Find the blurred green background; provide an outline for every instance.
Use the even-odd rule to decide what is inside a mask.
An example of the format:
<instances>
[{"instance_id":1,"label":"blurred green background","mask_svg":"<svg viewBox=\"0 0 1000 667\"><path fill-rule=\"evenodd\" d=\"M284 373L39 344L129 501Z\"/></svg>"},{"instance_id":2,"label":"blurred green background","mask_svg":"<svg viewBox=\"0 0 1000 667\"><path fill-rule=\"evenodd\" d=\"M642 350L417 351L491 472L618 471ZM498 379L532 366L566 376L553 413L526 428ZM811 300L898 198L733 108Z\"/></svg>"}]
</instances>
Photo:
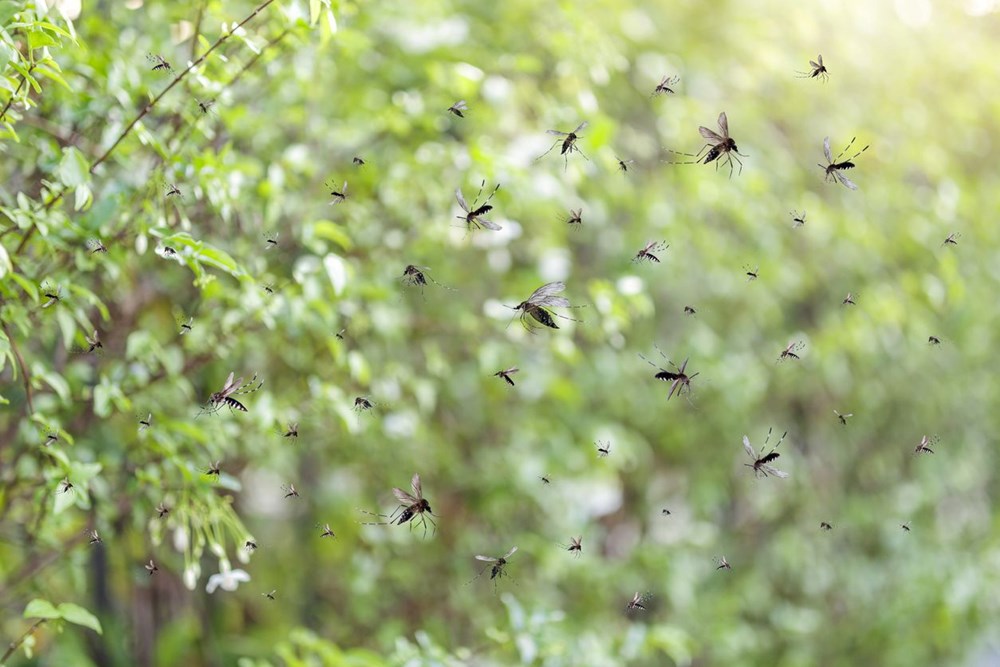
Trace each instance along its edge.
<instances>
[{"instance_id":1,"label":"blurred green background","mask_svg":"<svg viewBox=\"0 0 1000 667\"><path fill-rule=\"evenodd\" d=\"M186 75L183 69L255 10L249 2L0 2L3 122L0 128L0 397L0 627L11 665L727 665L998 665L1000 528L995 517L1000 267L996 154L1000 123L996 81L997 2L823 2L406 1L270 3ZM532 335L511 320L511 307L554 279L566 281L573 321ZM695 153L722 110L744 155L742 174L703 165L670 165L671 150ZM396 507L391 488L404 488L419 471L438 530L360 524ZM743 434L759 447L769 430L788 433L777 462L789 479L756 479L744 465ZM500 231L467 233L457 219L456 186L470 199L485 179ZM230 371L265 380L261 391L239 397L250 410L198 416ZM838 151L857 136L856 193L822 179L823 137ZM697 375L690 394L671 399L638 353L665 366L655 346ZM545 130L569 130L590 122L566 168ZM473 556L499 554L519 546L495 589ZM207 578L230 567L244 569L251 581L207 594ZM406 265L424 266L435 281L421 291L400 283ZM629 261L650 240L669 242L660 265ZM830 72L830 82L795 77L820 52ZM650 96L663 75L677 75L676 95ZM624 613L635 591L651 593L646 612ZM801 360L776 361L790 341L802 341ZM938 436L933 455L913 455L922 435ZM350 197L330 208L328 191L346 181ZM78 353L96 328L104 354ZM173 71L152 71L147 52L164 56ZM513 389L491 374L518 365ZM445 111L460 98L469 104L464 119ZM130 132L136 114L177 79ZM583 535L580 559L560 547ZM377 405L361 415L352 410L358 395ZM597 440L613 443L609 457L597 457ZM581 208L583 224L567 225L569 210ZM807 212L806 224L795 228L790 211ZM92 253L87 239L100 239L109 252ZM218 482L202 473L221 459ZM636 161L622 174L615 156ZM290 482L302 497L282 498Z\"/></svg>"}]
</instances>

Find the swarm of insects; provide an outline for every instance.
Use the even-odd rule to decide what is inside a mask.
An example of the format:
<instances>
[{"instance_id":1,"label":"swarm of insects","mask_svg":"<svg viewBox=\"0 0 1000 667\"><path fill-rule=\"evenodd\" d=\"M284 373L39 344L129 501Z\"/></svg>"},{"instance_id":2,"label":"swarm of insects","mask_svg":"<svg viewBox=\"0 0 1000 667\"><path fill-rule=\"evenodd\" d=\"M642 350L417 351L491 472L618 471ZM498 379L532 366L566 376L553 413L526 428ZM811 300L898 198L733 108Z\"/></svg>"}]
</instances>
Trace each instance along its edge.
<instances>
[{"instance_id":1,"label":"swarm of insects","mask_svg":"<svg viewBox=\"0 0 1000 667\"><path fill-rule=\"evenodd\" d=\"M829 79L829 73L823 62L823 58L821 54L817 58L818 62L810 60L809 65L812 71L806 72L798 72L796 73L799 78L819 78L825 82Z\"/></svg>"},{"instance_id":2,"label":"swarm of insects","mask_svg":"<svg viewBox=\"0 0 1000 667\"><path fill-rule=\"evenodd\" d=\"M456 188L455 195L457 201L464 214L455 217L465 221L468 231L484 228L499 232L501 226L483 217L492 210L493 206L489 203L500 187L499 182L483 202L479 204L479 199L485 186L485 180L483 180L478 193L471 206L465 200L460 188Z\"/></svg>"},{"instance_id":3,"label":"swarm of insects","mask_svg":"<svg viewBox=\"0 0 1000 667\"><path fill-rule=\"evenodd\" d=\"M661 261L656 253L662 253L670 246L664 241L660 242L656 241L650 241L641 249L635 255L632 260L633 263L651 262L660 263Z\"/></svg>"},{"instance_id":4,"label":"swarm of insects","mask_svg":"<svg viewBox=\"0 0 1000 667\"><path fill-rule=\"evenodd\" d=\"M842 426L846 426L848 418L852 417L854 413L850 413L844 414L840 413L836 410L833 410Z\"/></svg>"},{"instance_id":5,"label":"swarm of insects","mask_svg":"<svg viewBox=\"0 0 1000 667\"><path fill-rule=\"evenodd\" d=\"M474 559L488 563L492 563L492 566L488 565L476 576L474 580L479 578L488 568L491 572L490 579L494 581L494 588L496 589L498 579L506 575L506 567L508 563L508 559L517 551L517 547L513 546L507 553L499 557L492 557L480 555L476 555Z\"/></svg>"},{"instance_id":6,"label":"swarm of insects","mask_svg":"<svg viewBox=\"0 0 1000 667\"><path fill-rule=\"evenodd\" d=\"M686 389L689 394L691 390L691 380L699 374L698 372L691 375L686 374L687 359L678 367L671 361L666 356L658 346L654 346L661 355L673 369L672 371L659 367L641 354L638 355L650 365L658 370L653 378L666 382L670 382L671 386L668 395L668 400L670 400L674 394L681 395Z\"/></svg>"},{"instance_id":7,"label":"swarm of insects","mask_svg":"<svg viewBox=\"0 0 1000 667\"><path fill-rule=\"evenodd\" d=\"M733 160L739 164L739 173L741 174L743 165L739 157L748 157L739 152L736 142L729 134L727 114L723 111L718 118L720 134L704 126L699 126L699 134L708 141L697 154L682 153L675 151L670 151L676 154L694 158L694 160L669 162L671 164L708 164L716 161L716 169L721 164L728 164L730 168L730 179L734 169Z\"/></svg>"},{"instance_id":8,"label":"swarm of insects","mask_svg":"<svg viewBox=\"0 0 1000 667\"><path fill-rule=\"evenodd\" d=\"M934 437L930 437L926 435L923 435L920 441L917 445L914 451L914 454L932 454L935 452L931 447L932 444L936 444L940 438Z\"/></svg>"},{"instance_id":9,"label":"swarm of insects","mask_svg":"<svg viewBox=\"0 0 1000 667\"><path fill-rule=\"evenodd\" d=\"M158 54L148 53L146 57L149 62L153 64L152 71L164 71L171 72L172 68L169 62L165 60L162 56Z\"/></svg>"},{"instance_id":10,"label":"swarm of insects","mask_svg":"<svg viewBox=\"0 0 1000 667\"><path fill-rule=\"evenodd\" d=\"M512 387L515 386L515 382L513 380L511 376L520 370L516 367L512 367L507 369L499 371L493 374L494 377L498 377L502 379Z\"/></svg>"},{"instance_id":11,"label":"swarm of insects","mask_svg":"<svg viewBox=\"0 0 1000 667\"><path fill-rule=\"evenodd\" d=\"M400 504L392 514L388 515L374 514L389 521L364 523L364 525L402 525L409 522L411 529L414 524L421 524L426 538L427 522L431 524L432 532L436 532L436 526L430 504L422 495L421 478L416 472L411 479L411 494L397 487L392 488L392 493Z\"/></svg>"},{"instance_id":12,"label":"swarm of insects","mask_svg":"<svg viewBox=\"0 0 1000 667\"><path fill-rule=\"evenodd\" d=\"M824 153L827 163L826 165L818 164L824 170L825 174L824 180L837 182L852 190L857 190L858 186L846 176L843 172L856 166L853 161L870 147L867 145L852 156L845 160L841 160L842 156L848 151L855 141L856 137L854 137L840 154L834 159L831 152L829 137L825 137L823 145Z\"/></svg>"},{"instance_id":13,"label":"swarm of insects","mask_svg":"<svg viewBox=\"0 0 1000 667\"><path fill-rule=\"evenodd\" d=\"M598 440L595 444L597 448L598 457L603 458L607 457L610 453L611 447L610 441L606 441L608 442Z\"/></svg>"},{"instance_id":14,"label":"swarm of insects","mask_svg":"<svg viewBox=\"0 0 1000 667\"><path fill-rule=\"evenodd\" d=\"M946 237L942 243L942 246L947 245L958 245L957 239L961 237L961 234L958 232L953 232Z\"/></svg>"},{"instance_id":15,"label":"swarm of insects","mask_svg":"<svg viewBox=\"0 0 1000 667\"><path fill-rule=\"evenodd\" d=\"M768 434L759 456L754 450L747 435L743 435L743 447L753 463L747 463L743 465L751 468L756 476L761 477L774 476L782 479L787 478L789 474L774 467L770 464L777 459L780 455L776 450L777 448L785 438L787 432L783 433L781 437L778 441L770 450L765 453L764 449L766 447L773 430L769 428Z\"/></svg>"},{"instance_id":16,"label":"swarm of insects","mask_svg":"<svg viewBox=\"0 0 1000 667\"><path fill-rule=\"evenodd\" d=\"M102 253L100 254L105 254L109 251L107 248L99 238L93 238L86 241L86 246L91 254Z\"/></svg>"},{"instance_id":17,"label":"swarm of insects","mask_svg":"<svg viewBox=\"0 0 1000 667\"><path fill-rule=\"evenodd\" d=\"M463 112L468 110L467 104L464 100L460 100L452 105L447 109L447 112L464 119L464 114Z\"/></svg>"},{"instance_id":18,"label":"swarm of insects","mask_svg":"<svg viewBox=\"0 0 1000 667\"><path fill-rule=\"evenodd\" d=\"M618 170L623 173L627 173L629 169L629 165L635 164L635 160L631 159L625 160L615 155L615 157L617 164Z\"/></svg>"},{"instance_id":19,"label":"swarm of insects","mask_svg":"<svg viewBox=\"0 0 1000 667\"><path fill-rule=\"evenodd\" d=\"M263 384L263 380L255 384L257 377L255 373L247 385L243 386L243 377L234 380L235 373L231 371L222 389L212 394L209 399L209 412L216 412L224 406L244 412L248 411L245 405L233 396L250 394L260 389Z\"/></svg>"},{"instance_id":20,"label":"swarm of insects","mask_svg":"<svg viewBox=\"0 0 1000 667\"><path fill-rule=\"evenodd\" d=\"M579 147L577 143L580 138L580 132L587 127L588 122L584 121L577 126L572 132L564 132L552 129L546 131L547 134L554 135L562 138L556 140L546 152L536 158L536 161L540 160L553 150L557 146L561 146L560 153L564 158L564 172L568 166L568 156L574 152L579 153L584 159L589 160Z\"/></svg>"},{"instance_id":21,"label":"swarm of insects","mask_svg":"<svg viewBox=\"0 0 1000 667\"><path fill-rule=\"evenodd\" d=\"M780 362L787 359L799 360L800 358L798 352L804 348L804 343L800 341L792 341L780 353L777 362Z\"/></svg>"},{"instance_id":22,"label":"swarm of insects","mask_svg":"<svg viewBox=\"0 0 1000 667\"><path fill-rule=\"evenodd\" d=\"M646 605L653 595L649 593L642 594L636 591L631 601L626 605L626 612L631 612L646 611L647 607Z\"/></svg>"},{"instance_id":23,"label":"swarm of insects","mask_svg":"<svg viewBox=\"0 0 1000 667\"><path fill-rule=\"evenodd\" d=\"M564 549L571 553L575 557L579 557L582 552L582 536L577 537L571 537L569 545L561 545Z\"/></svg>"},{"instance_id":24,"label":"swarm of insects","mask_svg":"<svg viewBox=\"0 0 1000 667\"><path fill-rule=\"evenodd\" d=\"M793 222L793 228L796 228L802 226L806 223L806 212L799 213L794 210L790 212Z\"/></svg>"},{"instance_id":25,"label":"swarm of insects","mask_svg":"<svg viewBox=\"0 0 1000 667\"><path fill-rule=\"evenodd\" d=\"M329 194L332 198L328 205L333 206L342 203L348 198L348 182L345 180L339 191L334 184L328 182L325 186L331 189Z\"/></svg>"},{"instance_id":26,"label":"swarm of insects","mask_svg":"<svg viewBox=\"0 0 1000 667\"><path fill-rule=\"evenodd\" d=\"M572 321L578 320L554 313L548 309L558 307L571 307L567 298L556 295L565 290L565 284L560 281L545 284L534 291L528 298L514 307L507 307L517 311L521 311L520 320L522 324L529 332L537 327L531 322L532 319L546 327L558 330L559 326L554 321L553 316Z\"/></svg>"},{"instance_id":27,"label":"swarm of insects","mask_svg":"<svg viewBox=\"0 0 1000 667\"><path fill-rule=\"evenodd\" d=\"M679 82L679 76L674 76L664 75L658 83L650 97L654 97L663 94L674 94L672 87Z\"/></svg>"}]
</instances>

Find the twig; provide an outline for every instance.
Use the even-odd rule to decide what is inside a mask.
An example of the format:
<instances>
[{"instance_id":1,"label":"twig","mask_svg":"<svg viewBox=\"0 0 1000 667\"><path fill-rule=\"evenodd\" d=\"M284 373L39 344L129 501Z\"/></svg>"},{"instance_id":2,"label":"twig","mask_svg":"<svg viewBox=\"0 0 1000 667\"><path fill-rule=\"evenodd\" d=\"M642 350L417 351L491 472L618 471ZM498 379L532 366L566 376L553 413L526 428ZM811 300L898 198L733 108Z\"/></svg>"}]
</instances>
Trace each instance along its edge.
<instances>
[{"instance_id":1,"label":"twig","mask_svg":"<svg viewBox=\"0 0 1000 667\"><path fill-rule=\"evenodd\" d=\"M7 650L0 659L0 664L6 663L8 659L38 627L45 623L47 619L39 619L19 638L15 641L10 643Z\"/></svg>"},{"instance_id":2,"label":"twig","mask_svg":"<svg viewBox=\"0 0 1000 667\"><path fill-rule=\"evenodd\" d=\"M14 337L11 333L6 322L3 322L2 328L7 337L21 372L23 385L25 390L29 416L34 413L33 398L30 382L30 377L26 365L17 345Z\"/></svg>"},{"instance_id":3,"label":"twig","mask_svg":"<svg viewBox=\"0 0 1000 667\"><path fill-rule=\"evenodd\" d=\"M23 87L27 81L27 77L23 76L19 85L0 112L0 122L4 119L7 113ZM28 75L32 72L35 67L34 63L28 68Z\"/></svg>"}]
</instances>

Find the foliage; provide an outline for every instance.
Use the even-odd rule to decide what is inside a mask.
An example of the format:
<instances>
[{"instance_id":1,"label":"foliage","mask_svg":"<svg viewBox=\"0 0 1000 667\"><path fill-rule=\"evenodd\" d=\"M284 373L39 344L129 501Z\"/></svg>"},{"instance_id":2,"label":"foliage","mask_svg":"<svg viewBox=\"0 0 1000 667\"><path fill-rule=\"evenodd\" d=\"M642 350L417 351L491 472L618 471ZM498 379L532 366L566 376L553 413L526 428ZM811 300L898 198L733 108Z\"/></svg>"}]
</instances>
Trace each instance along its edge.
<instances>
[{"instance_id":1,"label":"foliage","mask_svg":"<svg viewBox=\"0 0 1000 667\"><path fill-rule=\"evenodd\" d=\"M998 177L988 166L1000 102L983 94L998 26L986 3L688 3L403 1L111 3L0 1L0 508L1 630L19 654L8 664L475 665L941 665L965 661L997 628L996 433L998 317L995 309ZM510 320L513 306L554 279L565 281L574 319L532 334ZM745 168L663 164L700 147L698 125L712 126L725 110ZM436 530L378 525L368 513L389 513L415 471L435 512ZM754 479L740 444L745 433L758 448L769 428L788 433L779 462L790 479ZM824 181L817 164L826 135L838 150L857 134L856 193ZM500 231L467 232L457 220L456 186L470 199L484 181ZM654 345L695 373L691 393L671 398L638 353L666 367ZM205 409L230 372L264 381L261 390L237 397L249 412ZM547 128L569 130L586 119L579 154L548 154ZM505 578L480 576L475 554L500 555L517 544ZM794 77L819 50L831 72L829 83ZM208 576L232 576L235 559L251 580L206 594ZM651 239L670 243L657 264L628 261ZM427 286L407 287L399 279L408 264L426 268ZM675 95L649 96L664 74L680 75ZM653 593L645 613L623 611L635 591ZM912 454L924 434L941 436L933 456ZM800 360L775 361L789 341L804 341ZM346 181L349 197L331 207L329 191ZM579 560L558 546L583 535ZM517 365L514 388L492 374ZM445 111L460 98L469 102L463 119ZM806 225L793 227L789 209L808 211ZM583 208L582 225L566 225L569 210ZM610 456L597 458L597 440L612 442ZM615 156L636 161L622 174ZM356 413L357 396L376 406Z\"/></svg>"}]
</instances>

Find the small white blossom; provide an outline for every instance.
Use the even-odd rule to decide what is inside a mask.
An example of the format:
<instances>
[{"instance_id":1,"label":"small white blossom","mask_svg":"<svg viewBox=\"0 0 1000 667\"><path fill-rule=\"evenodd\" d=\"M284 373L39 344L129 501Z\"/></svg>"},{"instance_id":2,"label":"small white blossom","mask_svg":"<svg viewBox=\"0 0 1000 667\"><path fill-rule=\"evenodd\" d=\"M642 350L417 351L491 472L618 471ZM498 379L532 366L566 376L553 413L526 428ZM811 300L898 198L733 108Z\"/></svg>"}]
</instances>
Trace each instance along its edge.
<instances>
[{"instance_id":1,"label":"small white blossom","mask_svg":"<svg viewBox=\"0 0 1000 667\"><path fill-rule=\"evenodd\" d=\"M219 587L227 591L235 591L238 587L239 583L251 581L248 573L241 569L235 569L233 570L227 570L211 576L208 581L206 588L207 593L213 593Z\"/></svg>"}]
</instances>

